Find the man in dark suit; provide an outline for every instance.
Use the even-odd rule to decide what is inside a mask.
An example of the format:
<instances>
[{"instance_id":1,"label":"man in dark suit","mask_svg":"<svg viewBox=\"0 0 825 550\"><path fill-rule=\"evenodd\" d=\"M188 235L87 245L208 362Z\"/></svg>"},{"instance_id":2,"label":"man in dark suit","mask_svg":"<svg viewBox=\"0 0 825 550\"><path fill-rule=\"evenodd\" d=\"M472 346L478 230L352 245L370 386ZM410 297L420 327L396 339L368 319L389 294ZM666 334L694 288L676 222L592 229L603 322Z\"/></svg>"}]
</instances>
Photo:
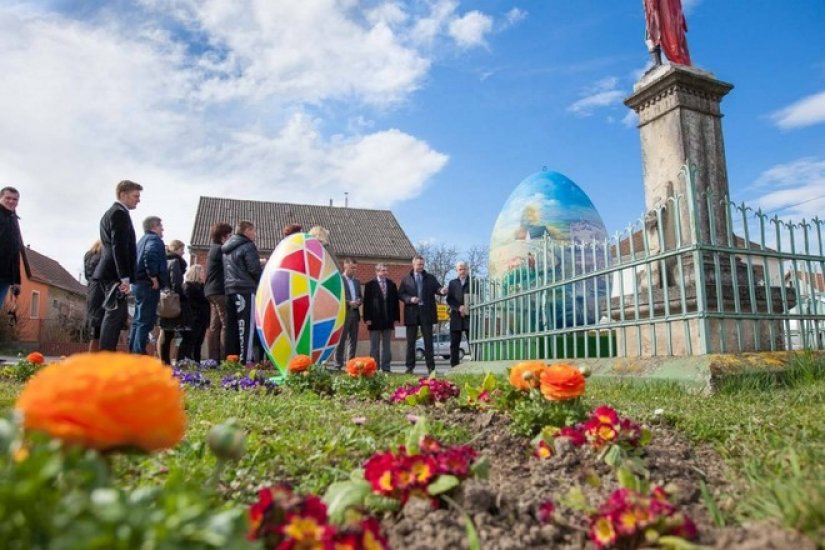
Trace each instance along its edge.
<instances>
[{"instance_id":1,"label":"man in dark suit","mask_svg":"<svg viewBox=\"0 0 825 550\"><path fill-rule=\"evenodd\" d=\"M126 323L128 312L125 297L130 293L130 284L135 278L135 266L137 257L136 238L129 211L135 209L140 201L142 185L125 179L116 185L116 201L104 214L100 222L101 258L93 274L93 279L97 280L104 292L104 302L94 305L105 310L102 317L100 341L100 351L115 351L121 331Z\"/></svg>"},{"instance_id":2,"label":"man in dark suit","mask_svg":"<svg viewBox=\"0 0 825 550\"><path fill-rule=\"evenodd\" d=\"M343 368L345 348L349 342L347 359L355 358L360 318L360 308L362 300L361 282L355 277L356 261L351 258L345 258L343 262L343 270L342 277L345 291L346 307L346 315L340 340L335 352L336 368L340 370Z\"/></svg>"},{"instance_id":3,"label":"man in dark suit","mask_svg":"<svg viewBox=\"0 0 825 550\"><path fill-rule=\"evenodd\" d=\"M406 373L412 373L415 367L415 343L419 326L421 331L424 344L425 361L429 372L433 372L435 368L433 348L433 325L437 320L437 312L435 296L446 294L446 289L441 286L436 277L424 270L425 260L421 255L416 255L413 259L412 264L413 268L408 276L404 277L399 286L399 299L405 303L404 314L404 323L406 327Z\"/></svg>"},{"instance_id":4,"label":"man in dark suit","mask_svg":"<svg viewBox=\"0 0 825 550\"><path fill-rule=\"evenodd\" d=\"M391 354L391 338L395 323L400 320L398 291L394 282L387 277L388 270L384 264L380 263L375 266L376 278L370 281L365 285L364 294L363 314L370 336L370 353L383 372L390 372Z\"/></svg>"},{"instance_id":5,"label":"man in dark suit","mask_svg":"<svg viewBox=\"0 0 825 550\"><path fill-rule=\"evenodd\" d=\"M450 364L452 368L460 363L459 351L462 335L466 335L469 343L469 318L467 308L465 304L465 296L469 295L469 281L466 262L460 261L455 266L458 276L449 282L446 301L450 309Z\"/></svg>"}]
</instances>

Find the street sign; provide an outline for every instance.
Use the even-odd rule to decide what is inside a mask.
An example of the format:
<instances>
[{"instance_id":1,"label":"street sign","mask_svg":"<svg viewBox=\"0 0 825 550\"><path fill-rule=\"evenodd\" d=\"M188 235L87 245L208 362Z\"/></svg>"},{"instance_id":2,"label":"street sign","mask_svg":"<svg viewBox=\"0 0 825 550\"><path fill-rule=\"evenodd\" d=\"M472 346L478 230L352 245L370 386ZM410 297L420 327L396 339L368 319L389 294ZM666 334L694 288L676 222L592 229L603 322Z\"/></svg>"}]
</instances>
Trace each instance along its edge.
<instances>
[{"instance_id":1,"label":"street sign","mask_svg":"<svg viewBox=\"0 0 825 550\"><path fill-rule=\"evenodd\" d=\"M447 304L437 304L437 321L440 322L449 320L449 312Z\"/></svg>"}]
</instances>

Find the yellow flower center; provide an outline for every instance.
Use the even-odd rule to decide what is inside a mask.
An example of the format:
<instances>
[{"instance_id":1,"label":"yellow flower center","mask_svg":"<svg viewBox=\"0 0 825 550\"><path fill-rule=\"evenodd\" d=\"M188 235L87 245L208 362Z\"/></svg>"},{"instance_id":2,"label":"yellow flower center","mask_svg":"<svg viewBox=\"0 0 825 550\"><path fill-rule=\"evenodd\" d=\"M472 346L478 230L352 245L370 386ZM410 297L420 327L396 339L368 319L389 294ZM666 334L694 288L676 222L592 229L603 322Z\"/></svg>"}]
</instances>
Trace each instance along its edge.
<instances>
[{"instance_id":1,"label":"yellow flower center","mask_svg":"<svg viewBox=\"0 0 825 550\"><path fill-rule=\"evenodd\" d=\"M313 518L296 517L291 520L284 530L284 534L299 543L312 543L316 542L319 544L301 545L300 548L322 548L321 540L323 535L323 529Z\"/></svg>"}]
</instances>

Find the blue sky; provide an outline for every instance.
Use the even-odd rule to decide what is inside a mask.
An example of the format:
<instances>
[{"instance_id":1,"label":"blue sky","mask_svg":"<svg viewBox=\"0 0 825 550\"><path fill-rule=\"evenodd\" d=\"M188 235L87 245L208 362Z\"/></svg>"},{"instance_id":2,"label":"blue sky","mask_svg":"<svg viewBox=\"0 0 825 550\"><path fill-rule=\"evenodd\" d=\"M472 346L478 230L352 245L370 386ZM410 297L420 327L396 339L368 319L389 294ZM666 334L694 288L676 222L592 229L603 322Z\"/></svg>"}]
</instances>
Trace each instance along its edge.
<instances>
[{"instance_id":1,"label":"blue sky","mask_svg":"<svg viewBox=\"0 0 825 550\"><path fill-rule=\"evenodd\" d=\"M647 64L641 0L473 0L358 1L354 0L182 0L7 2L0 7L0 105L0 184L19 187L25 240L77 274L84 249L96 238L98 217L111 202L114 184L125 177L145 184L144 200L133 215L136 224L150 213L164 217L168 237L188 241L198 195L323 204L342 204L345 190L351 206L392 209L414 243L425 240L466 247L488 243L497 214L516 184L544 166L566 174L590 196L612 234L641 214L643 195L638 131L622 102ZM732 197L794 219L825 214L825 4L821 0L686 0L689 46L695 65L736 86L721 105Z\"/></svg>"}]
</instances>

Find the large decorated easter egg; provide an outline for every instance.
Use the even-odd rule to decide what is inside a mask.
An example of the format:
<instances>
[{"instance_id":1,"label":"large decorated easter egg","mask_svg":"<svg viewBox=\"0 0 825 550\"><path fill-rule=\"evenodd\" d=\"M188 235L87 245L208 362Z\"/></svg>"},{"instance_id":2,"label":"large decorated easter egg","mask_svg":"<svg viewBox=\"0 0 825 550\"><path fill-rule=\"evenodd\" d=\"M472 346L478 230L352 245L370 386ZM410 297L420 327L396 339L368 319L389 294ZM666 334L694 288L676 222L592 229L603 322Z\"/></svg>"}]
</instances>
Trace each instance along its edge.
<instances>
[{"instance_id":1,"label":"large decorated easter egg","mask_svg":"<svg viewBox=\"0 0 825 550\"><path fill-rule=\"evenodd\" d=\"M256 295L256 322L261 341L272 363L284 374L291 358L298 354L310 356L314 362L322 362L331 355L340 338L345 317L345 296L342 277L332 256L316 238L304 233L297 233L284 238L275 248L264 269Z\"/></svg>"}]
</instances>

